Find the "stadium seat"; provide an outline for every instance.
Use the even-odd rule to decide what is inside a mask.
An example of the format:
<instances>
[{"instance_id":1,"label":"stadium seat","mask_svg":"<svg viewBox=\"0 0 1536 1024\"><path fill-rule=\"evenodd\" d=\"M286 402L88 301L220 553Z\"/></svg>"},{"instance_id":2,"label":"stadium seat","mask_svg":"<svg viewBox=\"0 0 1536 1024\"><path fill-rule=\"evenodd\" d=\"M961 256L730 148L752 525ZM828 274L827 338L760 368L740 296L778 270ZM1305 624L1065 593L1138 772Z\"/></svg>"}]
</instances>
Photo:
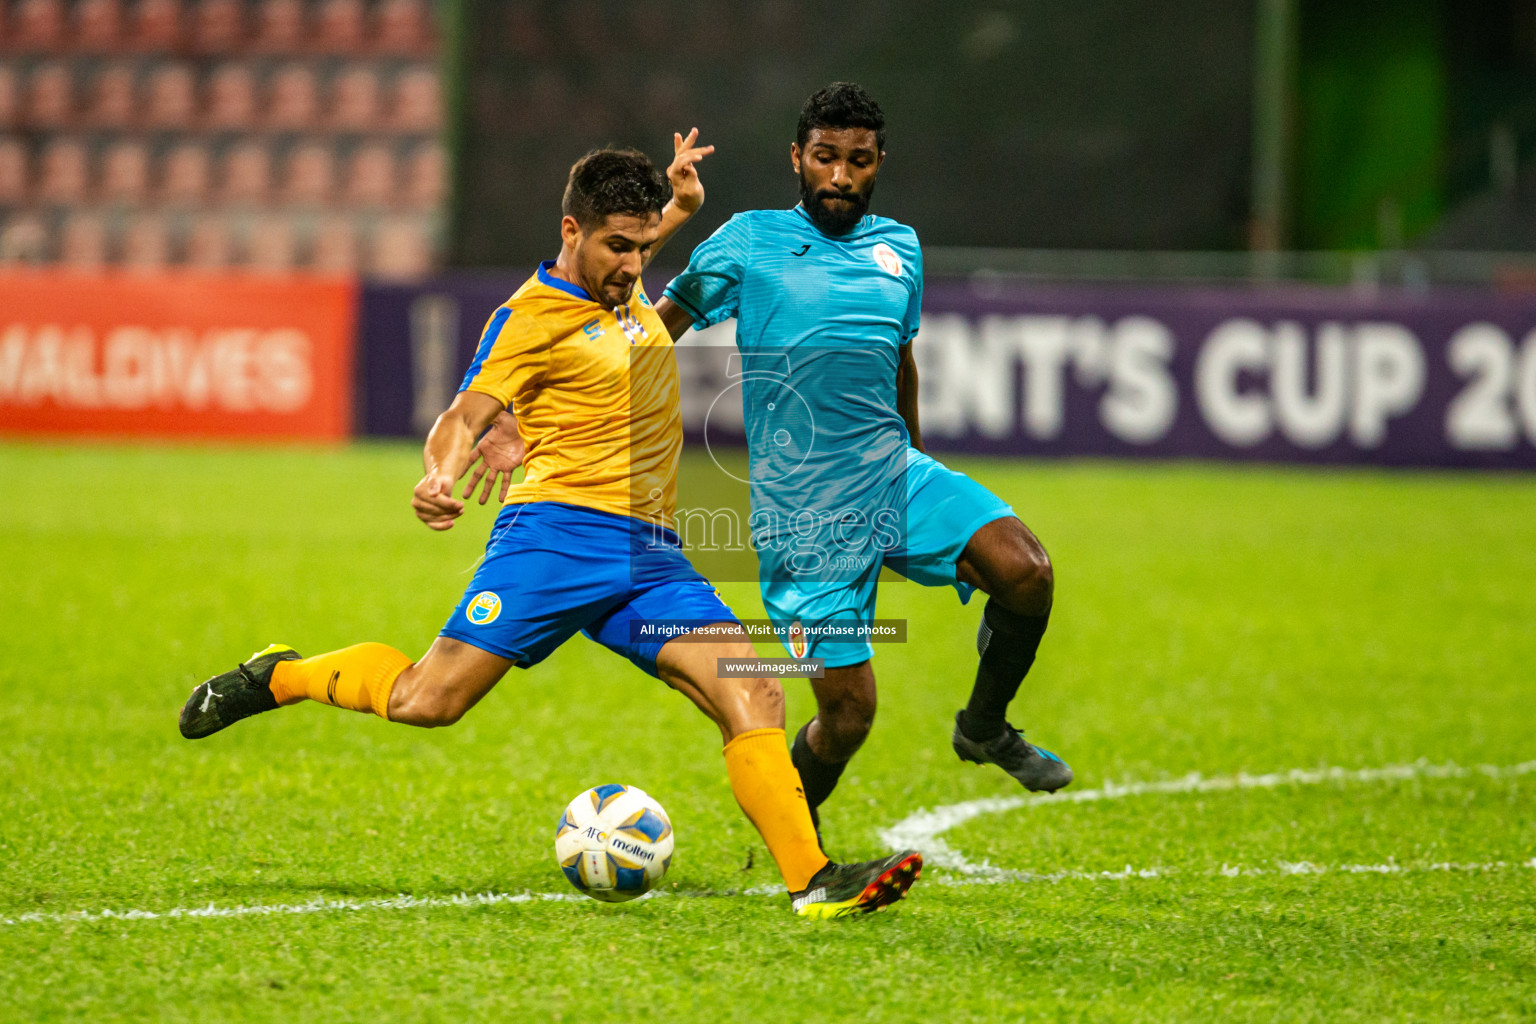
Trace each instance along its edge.
<instances>
[{"instance_id":1,"label":"stadium seat","mask_svg":"<svg viewBox=\"0 0 1536 1024\"><path fill-rule=\"evenodd\" d=\"M334 129L342 131L365 132L374 130L379 120L380 106L380 85L378 73L372 68L361 65L352 65L339 72L332 81L330 115L329 122Z\"/></svg>"},{"instance_id":2,"label":"stadium seat","mask_svg":"<svg viewBox=\"0 0 1536 1024\"><path fill-rule=\"evenodd\" d=\"M29 153L26 145L16 138L0 138L0 206L15 206L23 204L27 200L29 180Z\"/></svg>"},{"instance_id":3,"label":"stadium seat","mask_svg":"<svg viewBox=\"0 0 1536 1024\"><path fill-rule=\"evenodd\" d=\"M124 230L122 244L121 265L128 269L140 271L155 271L164 268L171 260L171 234L169 224L162 216L152 213L140 213L130 218Z\"/></svg>"},{"instance_id":4,"label":"stadium seat","mask_svg":"<svg viewBox=\"0 0 1536 1024\"><path fill-rule=\"evenodd\" d=\"M20 213L9 219L0 230L0 266L19 264L40 264L48 259L50 238L48 229L42 218L34 213Z\"/></svg>"},{"instance_id":5,"label":"stadium seat","mask_svg":"<svg viewBox=\"0 0 1536 1024\"><path fill-rule=\"evenodd\" d=\"M207 148L199 143L187 142L176 145L163 158L159 194L160 202L172 205L199 207L207 204L210 191L211 157Z\"/></svg>"},{"instance_id":6,"label":"stadium seat","mask_svg":"<svg viewBox=\"0 0 1536 1024\"><path fill-rule=\"evenodd\" d=\"M421 277L428 273L433 265L430 239L422 221L413 217L390 217L382 219L375 229L367 268L370 273L381 278L396 280L407 280Z\"/></svg>"},{"instance_id":7,"label":"stadium seat","mask_svg":"<svg viewBox=\"0 0 1536 1024\"><path fill-rule=\"evenodd\" d=\"M65 138L52 141L42 151L37 181L36 197L40 202L69 206L84 202L89 192L89 158L85 146L77 140Z\"/></svg>"},{"instance_id":8,"label":"stadium seat","mask_svg":"<svg viewBox=\"0 0 1536 1024\"><path fill-rule=\"evenodd\" d=\"M61 265L77 271L93 271L101 269L108 260L108 231L104 219L96 213L73 213L66 218L61 228L58 260Z\"/></svg>"},{"instance_id":9,"label":"stadium seat","mask_svg":"<svg viewBox=\"0 0 1536 1024\"><path fill-rule=\"evenodd\" d=\"M92 127L121 129L135 122L137 112L135 108L136 78L133 66L125 63L111 63L100 67L91 82L88 104L84 113L84 121Z\"/></svg>"},{"instance_id":10,"label":"stadium seat","mask_svg":"<svg viewBox=\"0 0 1536 1024\"><path fill-rule=\"evenodd\" d=\"M547 68L535 73L519 97L519 102L503 104L510 130L522 134L533 134L541 131L556 130L568 120L573 109L577 106L568 82L557 70Z\"/></svg>"},{"instance_id":11,"label":"stadium seat","mask_svg":"<svg viewBox=\"0 0 1536 1024\"><path fill-rule=\"evenodd\" d=\"M305 28L305 10L302 0L260 0L256 15L256 27L253 40L254 47L262 52L273 53L298 53L306 47Z\"/></svg>"},{"instance_id":12,"label":"stadium seat","mask_svg":"<svg viewBox=\"0 0 1536 1024\"><path fill-rule=\"evenodd\" d=\"M14 66L5 62L0 62L0 129L8 128L18 123L20 105L17 73Z\"/></svg>"},{"instance_id":13,"label":"stadium seat","mask_svg":"<svg viewBox=\"0 0 1536 1024\"><path fill-rule=\"evenodd\" d=\"M193 219L186 236L185 263L194 268L208 270L224 269L233 262L233 239L229 223L225 218L216 214L203 214Z\"/></svg>"},{"instance_id":14,"label":"stadium seat","mask_svg":"<svg viewBox=\"0 0 1536 1024\"><path fill-rule=\"evenodd\" d=\"M319 9L315 35L321 49L332 54L355 54L363 52L366 41L366 12L362 0L324 0Z\"/></svg>"},{"instance_id":15,"label":"stadium seat","mask_svg":"<svg viewBox=\"0 0 1536 1024\"><path fill-rule=\"evenodd\" d=\"M420 146L410 155L406 169L405 202L411 209L428 211L440 208L446 199L448 192L448 168L446 154L442 146L436 143L428 143Z\"/></svg>"},{"instance_id":16,"label":"stadium seat","mask_svg":"<svg viewBox=\"0 0 1536 1024\"><path fill-rule=\"evenodd\" d=\"M91 53L112 53L119 47L123 33L123 15L122 0L77 0L74 11L74 43L77 48Z\"/></svg>"},{"instance_id":17,"label":"stadium seat","mask_svg":"<svg viewBox=\"0 0 1536 1024\"><path fill-rule=\"evenodd\" d=\"M266 122L269 128L288 130L308 130L316 126L318 101L316 75L309 67L302 65L288 65L275 72L270 81Z\"/></svg>"},{"instance_id":18,"label":"stadium seat","mask_svg":"<svg viewBox=\"0 0 1536 1024\"><path fill-rule=\"evenodd\" d=\"M175 50L180 40L182 24L181 0L137 0L133 8L130 36L132 48L143 52L160 53L170 53Z\"/></svg>"},{"instance_id":19,"label":"stadium seat","mask_svg":"<svg viewBox=\"0 0 1536 1024\"><path fill-rule=\"evenodd\" d=\"M267 148L259 142L245 141L232 145L224 155L219 200L227 204L262 204L268 199L271 183L271 157Z\"/></svg>"},{"instance_id":20,"label":"stadium seat","mask_svg":"<svg viewBox=\"0 0 1536 1024\"><path fill-rule=\"evenodd\" d=\"M359 265L359 244L357 231L351 220L345 216L333 215L321 220L316 229L308 263L309 268L319 272L351 274L357 272Z\"/></svg>"},{"instance_id":21,"label":"stadium seat","mask_svg":"<svg viewBox=\"0 0 1536 1024\"><path fill-rule=\"evenodd\" d=\"M396 185L395 155L390 147L380 143L371 143L357 147L349 158L345 191L345 201L353 207L372 208L387 207L393 202Z\"/></svg>"},{"instance_id":22,"label":"stadium seat","mask_svg":"<svg viewBox=\"0 0 1536 1024\"><path fill-rule=\"evenodd\" d=\"M148 126L165 129L186 128L192 126L197 110L197 85L195 76L190 65L178 62L160 65L150 73L145 90L143 123Z\"/></svg>"},{"instance_id":23,"label":"stadium seat","mask_svg":"<svg viewBox=\"0 0 1536 1024\"><path fill-rule=\"evenodd\" d=\"M643 88L641 109L648 123L657 125L680 124L689 119L690 97L686 80L682 75L670 70L661 70L649 76Z\"/></svg>"},{"instance_id":24,"label":"stadium seat","mask_svg":"<svg viewBox=\"0 0 1536 1024\"><path fill-rule=\"evenodd\" d=\"M396 130L407 132L436 132L442 125L442 114L438 78L436 72L428 68L414 68L403 72L395 79L391 124Z\"/></svg>"},{"instance_id":25,"label":"stadium seat","mask_svg":"<svg viewBox=\"0 0 1536 1024\"><path fill-rule=\"evenodd\" d=\"M57 53L65 41L65 8L63 0L15 0L7 14L9 35L8 48L27 53Z\"/></svg>"},{"instance_id":26,"label":"stadium seat","mask_svg":"<svg viewBox=\"0 0 1536 1024\"><path fill-rule=\"evenodd\" d=\"M148 147L140 141L119 141L109 146L102 157L100 183L98 190L99 198L104 202L138 206L144 205L148 198L148 189L150 156Z\"/></svg>"},{"instance_id":27,"label":"stadium seat","mask_svg":"<svg viewBox=\"0 0 1536 1024\"><path fill-rule=\"evenodd\" d=\"M230 54L235 52L245 43L245 8L242 0L200 0L196 9L192 30L195 47L199 52L211 54Z\"/></svg>"},{"instance_id":28,"label":"stadium seat","mask_svg":"<svg viewBox=\"0 0 1536 1024\"><path fill-rule=\"evenodd\" d=\"M209 127L218 130L248 130L255 124L257 117L257 90L255 73L251 67L242 63L230 63L217 66L208 81L206 119Z\"/></svg>"},{"instance_id":29,"label":"stadium seat","mask_svg":"<svg viewBox=\"0 0 1536 1024\"><path fill-rule=\"evenodd\" d=\"M74 117L74 97L73 80L69 65L61 62L49 62L38 66L33 70L28 83L26 122L34 128L53 129L67 127Z\"/></svg>"},{"instance_id":30,"label":"stadium seat","mask_svg":"<svg viewBox=\"0 0 1536 1024\"><path fill-rule=\"evenodd\" d=\"M375 38L377 48L382 52L398 55L426 55L432 51L433 37L428 11L423 0L380 0L375 12L377 26Z\"/></svg>"},{"instance_id":31,"label":"stadium seat","mask_svg":"<svg viewBox=\"0 0 1536 1024\"><path fill-rule=\"evenodd\" d=\"M537 61L549 58L553 52L535 6L526 2L509 2L504 4L502 12L503 26L501 37L511 54L528 61Z\"/></svg>"},{"instance_id":32,"label":"stadium seat","mask_svg":"<svg viewBox=\"0 0 1536 1024\"><path fill-rule=\"evenodd\" d=\"M292 224L285 216L266 216L259 219L254 223L249 237L245 262L250 268L265 272L286 272L294 269L296 252L295 235Z\"/></svg>"},{"instance_id":33,"label":"stadium seat","mask_svg":"<svg viewBox=\"0 0 1536 1024\"><path fill-rule=\"evenodd\" d=\"M294 147L287 156L283 199L287 203L306 206L323 206L330 202L335 186L334 157L329 146L316 142L307 142Z\"/></svg>"}]
</instances>

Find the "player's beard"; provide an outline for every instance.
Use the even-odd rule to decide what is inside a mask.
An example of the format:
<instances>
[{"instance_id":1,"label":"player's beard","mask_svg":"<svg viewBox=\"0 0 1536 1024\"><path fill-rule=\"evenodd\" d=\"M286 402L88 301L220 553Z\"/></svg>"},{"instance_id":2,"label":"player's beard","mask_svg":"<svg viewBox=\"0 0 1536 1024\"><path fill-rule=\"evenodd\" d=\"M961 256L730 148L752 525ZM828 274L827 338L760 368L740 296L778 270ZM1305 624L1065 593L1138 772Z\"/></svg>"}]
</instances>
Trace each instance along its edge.
<instances>
[{"instance_id":1,"label":"player's beard","mask_svg":"<svg viewBox=\"0 0 1536 1024\"><path fill-rule=\"evenodd\" d=\"M627 285L617 281L604 281L604 287L599 290L600 300L611 309L627 304L633 295L635 283L632 279ZM612 292L614 291L619 292L616 297Z\"/></svg>"},{"instance_id":2,"label":"player's beard","mask_svg":"<svg viewBox=\"0 0 1536 1024\"><path fill-rule=\"evenodd\" d=\"M872 179L865 190L844 192L831 189L815 190L803 173L800 182L801 204L816 226L825 234L837 236L845 234L852 230L867 213L875 184ZM840 198L852 201L829 207L821 201L826 198Z\"/></svg>"}]
</instances>

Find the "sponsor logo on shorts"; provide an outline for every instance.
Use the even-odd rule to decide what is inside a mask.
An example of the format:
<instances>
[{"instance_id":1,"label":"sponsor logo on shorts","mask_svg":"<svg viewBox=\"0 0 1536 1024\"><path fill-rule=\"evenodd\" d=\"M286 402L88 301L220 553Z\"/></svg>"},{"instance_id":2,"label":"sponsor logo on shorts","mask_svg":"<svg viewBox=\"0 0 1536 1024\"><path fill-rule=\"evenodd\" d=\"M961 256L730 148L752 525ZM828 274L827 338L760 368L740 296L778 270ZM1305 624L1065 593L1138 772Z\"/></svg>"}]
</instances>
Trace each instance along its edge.
<instances>
[{"instance_id":1,"label":"sponsor logo on shorts","mask_svg":"<svg viewBox=\"0 0 1536 1024\"><path fill-rule=\"evenodd\" d=\"M466 610L466 616L471 623L477 625L484 625L494 622L499 616L501 609L501 601L495 593L488 591L484 591L475 596Z\"/></svg>"},{"instance_id":2,"label":"sponsor logo on shorts","mask_svg":"<svg viewBox=\"0 0 1536 1024\"><path fill-rule=\"evenodd\" d=\"M808 647L802 623L797 618L789 627L789 650L795 658L806 658Z\"/></svg>"}]
</instances>

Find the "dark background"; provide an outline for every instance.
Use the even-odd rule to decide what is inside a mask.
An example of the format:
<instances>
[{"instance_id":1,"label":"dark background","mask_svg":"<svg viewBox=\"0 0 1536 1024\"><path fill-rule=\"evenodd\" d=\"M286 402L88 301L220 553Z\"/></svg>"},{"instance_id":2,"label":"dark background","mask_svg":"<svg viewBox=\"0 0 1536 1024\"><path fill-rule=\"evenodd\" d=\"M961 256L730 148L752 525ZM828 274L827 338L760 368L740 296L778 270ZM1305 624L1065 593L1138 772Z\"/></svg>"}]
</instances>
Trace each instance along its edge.
<instances>
[{"instance_id":1,"label":"dark background","mask_svg":"<svg viewBox=\"0 0 1536 1024\"><path fill-rule=\"evenodd\" d=\"M704 167L709 203L662 262L676 262L735 210L796 202L788 155L798 108L809 93L837 78L865 84L888 113L890 163L882 173L875 210L914 225L927 245L1043 249L1240 250L1259 243L1293 249L1522 248L1536 243L1536 201L1525 170L1536 144L1536 3L1531 0L1237 0L1172 4L1141 0L974 2L970 0L758 0L742 3L671 0L543 2L451 0L451 96L458 175L448 254L451 265L525 267L556 252L557 201L570 164L590 147L634 144L659 161L669 158L671 131L697 125L720 150ZM1255 76L1272 72L1281 78L1283 211L1272 233L1254 232ZM1282 14L1284 63L1272 69L1260 59L1264 11Z\"/></svg>"},{"instance_id":2,"label":"dark background","mask_svg":"<svg viewBox=\"0 0 1536 1024\"><path fill-rule=\"evenodd\" d=\"M463 184L464 208L452 257L462 265L521 265L553 255L558 245L556 207L570 164L590 147L612 143L641 147L660 163L671 156L671 132L696 126L719 150L704 166L707 206L674 245L683 254L737 209L794 205L798 196L788 157L799 108L809 93L836 79L858 80L887 112L889 163L881 174L875 210L914 225L926 244L1047 247L1228 247L1241 244L1246 211L1251 15L1247 4L1027 3L988 6L927 0L856 0L837 4L784 0L737 4L652 1L622 4L578 3L477 3L470 8Z\"/></svg>"}]
</instances>

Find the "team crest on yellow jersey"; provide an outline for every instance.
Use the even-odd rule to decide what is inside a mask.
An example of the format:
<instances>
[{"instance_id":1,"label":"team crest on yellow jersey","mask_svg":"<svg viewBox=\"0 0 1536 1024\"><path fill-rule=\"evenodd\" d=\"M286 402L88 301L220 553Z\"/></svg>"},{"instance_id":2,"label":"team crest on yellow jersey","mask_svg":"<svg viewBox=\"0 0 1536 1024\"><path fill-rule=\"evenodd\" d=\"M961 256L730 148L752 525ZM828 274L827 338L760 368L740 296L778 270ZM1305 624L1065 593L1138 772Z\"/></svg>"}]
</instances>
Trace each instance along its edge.
<instances>
[{"instance_id":1,"label":"team crest on yellow jersey","mask_svg":"<svg viewBox=\"0 0 1536 1024\"><path fill-rule=\"evenodd\" d=\"M475 596L466 610L466 616L470 622L476 625L485 625L495 621L499 616L501 609L501 601L495 593L488 591L484 591Z\"/></svg>"}]
</instances>

